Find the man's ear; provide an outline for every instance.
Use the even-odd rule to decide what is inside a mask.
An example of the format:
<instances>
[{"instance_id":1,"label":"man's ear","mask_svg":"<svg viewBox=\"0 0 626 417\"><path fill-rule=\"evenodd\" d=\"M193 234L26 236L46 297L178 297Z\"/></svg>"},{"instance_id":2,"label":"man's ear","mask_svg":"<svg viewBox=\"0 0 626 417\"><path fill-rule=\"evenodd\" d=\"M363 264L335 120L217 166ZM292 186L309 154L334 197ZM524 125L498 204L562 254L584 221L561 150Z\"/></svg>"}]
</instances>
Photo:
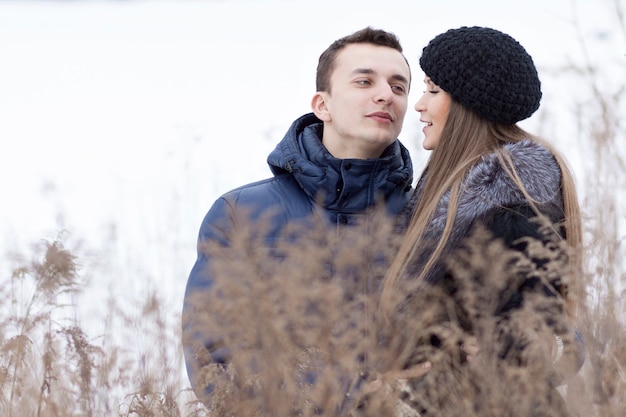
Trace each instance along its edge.
<instances>
[{"instance_id":1,"label":"man's ear","mask_svg":"<svg viewBox=\"0 0 626 417\"><path fill-rule=\"evenodd\" d=\"M313 111L317 118L325 122L330 122L332 119L328 107L327 102L329 97L326 92L316 92L312 99L311 104L312 111Z\"/></svg>"}]
</instances>

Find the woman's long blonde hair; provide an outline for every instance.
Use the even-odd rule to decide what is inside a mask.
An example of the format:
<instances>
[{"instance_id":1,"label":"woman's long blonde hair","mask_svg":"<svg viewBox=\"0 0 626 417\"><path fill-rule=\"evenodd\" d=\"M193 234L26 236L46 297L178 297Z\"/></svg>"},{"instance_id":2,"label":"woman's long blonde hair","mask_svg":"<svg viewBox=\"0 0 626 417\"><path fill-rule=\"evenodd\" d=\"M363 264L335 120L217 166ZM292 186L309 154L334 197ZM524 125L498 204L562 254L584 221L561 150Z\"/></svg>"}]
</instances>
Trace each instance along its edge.
<instances>
[{"instance_id":1,"label":"woman's long blonde hair","mask_svg":"<svg viewBox=\"0 0 626 417\"><path fill-rule=\"evenodd\" d=\"M423 242L426 231L437 207L446 192L450 192L446 221L442 235L416 278L419 286L424 280L428 273L438 261L450 237L457 211L461 185L468 171L486 154L495 153L505 171L524 195L535 212L540 215L533 199L527 192L515 170L509 155L501 149L504 144L530 139L541 144L553 154L561 172L561 187L565 221L564 227L568 246L572 251L570 255L570 264L574 271L579 271L582 264L580 254L582 239L582 231L580 210L573 176L564 158L551 146L541 139L530 134L515 124L508 125L495 123L480 117L452 99L450 110L437 148L432 151L426 167L422 174L424 183L420 184L421 192L407 229L383 282L383 288L381 305L385 311L390 305L392 291L400 278L404 276L408 265L424 247Z\"/></svg>"}]
</instances>

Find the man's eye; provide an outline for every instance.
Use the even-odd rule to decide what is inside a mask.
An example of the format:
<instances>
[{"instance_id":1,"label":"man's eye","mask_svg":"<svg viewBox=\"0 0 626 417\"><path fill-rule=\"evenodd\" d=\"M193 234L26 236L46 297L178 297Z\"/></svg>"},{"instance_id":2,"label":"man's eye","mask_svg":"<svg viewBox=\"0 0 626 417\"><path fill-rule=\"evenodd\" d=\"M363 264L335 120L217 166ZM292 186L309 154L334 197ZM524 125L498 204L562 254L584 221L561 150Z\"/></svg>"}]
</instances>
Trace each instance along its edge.
<instances>
[{"instance_id":1,"label":"man's eye","mask_svg":"<svg viewBox=\"0 0 626 417\"><path fill-rule=\"evenodd\" d=\"M406 91L406 87L401 85L396 85L392 86L392 90L393 88L395 92L396 91L401 93L405 93Z\"/></svg>"},{"instance_id":2,"label":"man's eye","mask_svg":"<svg viewBox=\"0 0 626 417\"><path fill-rule=\"evenodd\" d=\"M357 80L356 83L360 85L367 85L371 84L369 80Z\"/></svg>"}]
</instances>

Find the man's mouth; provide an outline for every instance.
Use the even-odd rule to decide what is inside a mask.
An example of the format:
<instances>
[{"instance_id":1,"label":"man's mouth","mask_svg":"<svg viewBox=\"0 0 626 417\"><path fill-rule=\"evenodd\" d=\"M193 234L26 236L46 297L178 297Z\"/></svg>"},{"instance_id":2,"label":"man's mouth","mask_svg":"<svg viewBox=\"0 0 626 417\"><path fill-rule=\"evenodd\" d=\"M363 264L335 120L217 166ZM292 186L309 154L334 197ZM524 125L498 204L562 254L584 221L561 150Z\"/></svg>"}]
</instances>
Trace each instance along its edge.
<instances>
[{"instance_id":1,"label":"man's mouth","mask_svg":"<svg viewBox=\"0 0 626 417\"><path fill-rule=\"evenodd\" d=\"M368 117L370 117L384 119L391 121L393 121L393 120L392 116L388 113L384 112L376 112L368 115Z\"/></svg>"}]
</instances>

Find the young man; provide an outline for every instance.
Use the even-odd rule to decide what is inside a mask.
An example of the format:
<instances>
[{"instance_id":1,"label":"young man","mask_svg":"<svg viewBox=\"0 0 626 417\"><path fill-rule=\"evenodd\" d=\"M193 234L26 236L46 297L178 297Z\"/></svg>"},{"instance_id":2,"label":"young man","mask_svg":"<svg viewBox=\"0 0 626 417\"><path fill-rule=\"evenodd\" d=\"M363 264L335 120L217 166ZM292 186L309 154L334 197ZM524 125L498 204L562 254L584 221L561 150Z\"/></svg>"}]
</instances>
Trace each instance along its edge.
<instances>
[{"instance_id":1,"label":"young man","mask_svg":"<svg viewBox=\"0 0 626 417\"><path fill-rule=\"evenodd\" d=\"M396 35L368 27L335 41L320 56L317 71L316 90L311 103L313 112L302 116L294 122L283 139L267 159L274 177L234 189L218 199L205 216L198 236L198 256L187 283L183 313L183 344L188 375L195 393L206 405L210 402L207 395L212 389L198 382L199 370L208 363L228 363L228 347L219 343L219 335L210 334L194 321L198 306L190 301L195 294L212 289L214 277L211 273L212 257L202 249L207 242L216 242L227 248L239 219L249 221L266 221L270 224L261 238L269 248L288 224L305 221L322 212L330 230L355 223L379 202L383 201L389 215L400 214L410 195L412 180L412 166L408 150L397 140L405 116L411 77L410 69Z\"/></svg>"}]
</instances>

